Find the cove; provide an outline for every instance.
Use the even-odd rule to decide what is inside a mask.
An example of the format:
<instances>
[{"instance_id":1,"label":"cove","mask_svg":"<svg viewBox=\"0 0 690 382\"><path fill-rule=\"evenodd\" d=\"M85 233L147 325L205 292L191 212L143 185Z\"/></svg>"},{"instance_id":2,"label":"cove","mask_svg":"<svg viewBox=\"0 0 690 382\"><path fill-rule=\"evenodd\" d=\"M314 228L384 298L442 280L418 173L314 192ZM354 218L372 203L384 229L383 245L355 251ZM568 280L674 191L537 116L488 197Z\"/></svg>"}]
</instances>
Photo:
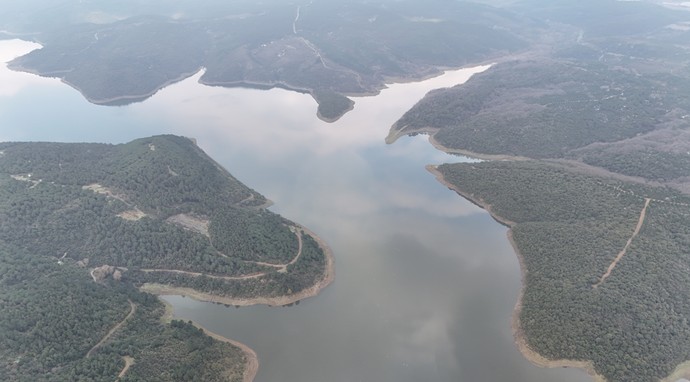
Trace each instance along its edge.
<instances>
[{"instance_id":1,"label":"cove","mask_svg":"<svg viewBox=\"0 0 690 382\"><path fill-rule=\"evenodd\" d=\"M243 182L275 202L272 210L313 230L331 245L336 259L336 281L319 295L291 307L275 308L260 306L237 308L201 302L178 296L165 297L173 306L176 318L194 320L215 333L243 342L256 351L261 363L256 382L289 381L460 381L575 382L592 380L582 371L567 369L544 370L531 365L517 350L510 327L512 311L520 290L520 271L516 257L506 239L506 229L480 209L439 184L424 165L467 160L436 151L423 136L400 138L393 146L383 143L391 125L429 90L463 82L484 67L460 69L422 82L391 85L377 96L356 98L355 109L332 125L315 118L316 104L309 96L278 89L268 91L206 87L197 83L201 73L164 89L145 102L124 107L106 107L89 104L74 90L58 81L9 71L2 65L0 77L0 141L87 141L119 143L154 134L172 133L196 138L200 147ZM0 41L0 55L3 62L38 47L34 44L16 41Z\"/></svg>"}]
</instances>

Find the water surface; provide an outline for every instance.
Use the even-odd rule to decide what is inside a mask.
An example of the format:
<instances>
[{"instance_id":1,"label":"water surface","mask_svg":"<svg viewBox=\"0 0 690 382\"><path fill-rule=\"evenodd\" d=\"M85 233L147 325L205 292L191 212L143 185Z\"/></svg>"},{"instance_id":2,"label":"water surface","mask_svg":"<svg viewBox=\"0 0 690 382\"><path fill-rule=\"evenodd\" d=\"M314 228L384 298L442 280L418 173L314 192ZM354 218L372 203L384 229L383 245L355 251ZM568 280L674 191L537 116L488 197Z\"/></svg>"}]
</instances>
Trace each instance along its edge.
<instances>
[{"instance_id":1,"label":"water surface","mask_svg":"<svg viewBox=\"0 0 690 382\"><path fill-rule=\"evenodd\" d=\"M581 371L568 369L542 370L525 360L514 345L509 321L520 287L519 265L505 237L506 229L480 210L441 185L424 169L424 165L463 160L437 151L422 137L402 138L392 146L384 143L389 127L430 89L461 83L483 67L458 70L424 82L392 85L378 96L357 98L354 110L332 125L315 118L316 104L309 96L276 89L268 91L206 87L195 83L200 74L162 90L146 102L124 107L106 107L89 104L74 90L59 82L0 68L0 140L124 142L151 134L173 133L197 138L200 146L242 181L275 202L273 210L316 231L332 246L336 260L336 281L316 297L285 308L254 307L231 308L174 296L165 298L174 305L176 318L195 320L215 332L246 343L258 353L261 365L256 382L364 381L383 382L453 381L576 382L592 380ZM0 43L0 60L5 61L36 46L17 41Z\"/></svg>"}]
</instances>

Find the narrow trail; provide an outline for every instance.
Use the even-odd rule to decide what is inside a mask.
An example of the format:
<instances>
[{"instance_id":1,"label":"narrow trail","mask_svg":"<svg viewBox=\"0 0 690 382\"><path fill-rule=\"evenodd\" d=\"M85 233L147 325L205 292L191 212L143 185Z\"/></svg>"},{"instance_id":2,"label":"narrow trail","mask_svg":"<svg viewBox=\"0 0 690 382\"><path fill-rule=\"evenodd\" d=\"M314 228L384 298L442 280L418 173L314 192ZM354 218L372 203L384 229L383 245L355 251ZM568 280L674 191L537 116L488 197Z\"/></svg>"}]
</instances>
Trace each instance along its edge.
<instances>
[{"instance_id":1,"label":"narrow trail","mask_svg":"<svg viewBox=\"0 0 690 382\"><path fill-rule=\"evenodd\" d=\"M124 319L113 327L96 345L92 347L86 355L86 359L87 358L91 357L94 352L100 347L128 320L133 316L136 311L136 305L130 300L128 300L130 307L130 311Z\"/></svg>"},{"instance_id":2,"label":"narrow trail","mask_svg":"<svg viewBox=\"0 0 690 382\"><path fill-rule=\"evenodd\" d=\"M250 202L253 202L256 198L254 194L249 194L251 195L242 200L234 204L237 206L243 206L248 208L257 209L266 209L273 205L273 202L267 199L266 198L265 202L260 205L252 206L247 206L246 204Z\"/></svg>"},{"instance_id":3,"label":"narrow trail","mask_svg":"<svg viewBox=\"0 0 690 382\"><path fill-rule=\"evenodd\" d=\"M241 276L221 276L205 274L205 273L180 270L170 269L139 269L143 272L148 273L163 272L181 274L196 277L204 276L212 279L231 280L243 280L257 278L264 276L269 272L264 272ZM277 272L282 273L287 273L287 267L297 262L302 254L303 246L302 231L296 229L292 232L297 236L298 244L298 250L296 256L289 262L285 264L276 264L263 262L247 261L249 263L270 267L278 269Z\"/></svg>"},{"instance_id":4,"label":"narrow trail","mask_svg":"<svg viewBox=\"0 0 690 382\"><path fill-rule=\"evenodd\" d=\"M263 262L258 262L248 261L249 263L276 268L278 268L279 273L287 273L287 266L291 265L297 262L300 257L302 253L303 246L302 233L300 230L293 230L293 233L297 236L298 242L298 250L296 255L289 263L283 264L275 264Z\"/></svg>"},{"instance_id":5,"label":"narrow trail","mask_svg":"<svg viewBox=\"0 0 690 382\"><path fill-rule=\"evenodd\" d=\"M632 235L628 240L625 246L619 253L614 260L609 266L606 272L600 279L597 283L593 285L593 289L599 287L611 274L613 270L616 266L622 259L625 255L632 242L639 233L644 222L646 215L647 210L652 199L650 198L645 198L645 204L641 212L635 229Z\"/></svg>"},{"instance_id":6,"label":"narrow trail","mask_svg":"<svg viewBox=\"0 0 690 382\"><path fill-rule=\"evenodd\" d=\"M110 197L120 201L129 207L133 207L133 205L126 200L125 196L117 194L108 188L101 185L102 184L95 183L83 186L82 185L82 189L91 191L98 194L105 195L106 197Z\"/></svg>"},{"instance_id":7,"label":"narrow trail","mask_svg":"<svg viewBox=\"0 0 690 382\"><path fill-rule=\"evenodd\" d=\"M168 285L153 283L144 283L139 290L161 296L166 295L182 295L190 297L199 301L203 301L240 306L262 305L277 306L284 306L311 297L315 296L322 290L332 283L335 278L335 271L334 266L335 262L331 248L314 232L305 227L297 225L296 227L304 234L310 236L318 245L323 252L326 261L325 268L322 278L310 287L299 292L273 297L236 298L227 296L216 295L209 293L200 292L192 288L178 287L173 287Z\"/></svg>"},{"instance_id":8,"label":"narrow trail","mask_svg":"<svg viewBox=\"0 0 690 382\"><path fill-rule=\"evenodd\" d=\"M125 365L121 371L118 375L118 379L122 378L126 374L130 367L134 364L135 360L135 359L129 356L122 356L123 360L125 361Z\"/></svg>"},{"instance_id":9,"label":"narrow trail","mask_svg":"<svg viewBox=\"0 0 690 382\"><path fill-rule=\"evenodd\" d=\"M329 70L331 69L327 64L322 56L319 51L314 44L305 38L301 37L300 38L305 45L317 56L321 63L324 68Z\"/></svg>"},{"instance_id":10,"label":"narrow trail","mask_svg":"<svg viewBox=\"0 0 690 382\"><path fill-rule=\"evenodd\" d=\"M264 272L242 276L219 276L207 274L196 272L179 270L171 269L140 269L140 271L147 273L158 273L156 272L165 273L173 273L186 275L196 277L204 276L210 278L214 279L231 280L240 280L256 278L263 276L267 273Z\"/></svg>"},{"instance_id":11,"label":"narrow trail","mask_svg":"<svg viewBox=\"0 0 690 382\"><path fill-rule=\"evenodd\" d=\"M240 201L235 204L239 205L243 205L247 203L255 200L255 195L252 193L247 197Z\"/></svg>"},{"instance_id":12,"label":"narrow trail","mask_svg":"<svg viewBox=\"0 0 690 382\"><path fill-rule=\"evenodd\" d=\"M326 63L324 59L315 45L305 38L303 37L299 37L306 46L313 51L318 58L325 69L331 69ZM298 36L297 24L300 18L301 6L297 6L296 15L292 25L293 34Z\"/></svg>"},{"instance_id":13,"label":"narrow trail","mask_svg":"<svg viewBox=\"0 0 690 382\"><path fill-rule=\"evenodd\" d=\"M660 203L673 205L686 207L690 207L689 203L678 202L671 200L665 200L652 198L644 196L637 195L634 191L622 188L624 187L607 184L603 182L599 182L600 185L608 187L612 189L616 192L618 197L621 194L626 194L641 199L652 201L656 203Z\"/></svg>"},{"instance_id":14,"label":"narrow trail","mask_svg":"<svg viewBox=\"0 0 690 382\"><path fill-rule=\"evenodd\" d=\"M297 7L296 16L293 22L293 34L297 35L297 23L300 17L300 12L301 6L299 6Z\"/></svg>"}]
</instances>

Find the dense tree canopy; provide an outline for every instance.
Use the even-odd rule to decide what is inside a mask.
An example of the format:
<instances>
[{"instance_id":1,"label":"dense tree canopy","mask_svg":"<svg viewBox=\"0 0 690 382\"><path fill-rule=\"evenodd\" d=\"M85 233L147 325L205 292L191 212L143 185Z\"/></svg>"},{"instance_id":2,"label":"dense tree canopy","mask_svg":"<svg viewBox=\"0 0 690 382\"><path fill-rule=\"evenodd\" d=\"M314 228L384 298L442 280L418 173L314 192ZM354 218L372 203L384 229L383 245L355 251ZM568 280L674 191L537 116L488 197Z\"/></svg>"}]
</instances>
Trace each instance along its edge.
<instances>
[{"instance_id":1,"label":"dense tree canopy","mask_svg":"<svg viewBox=\"0 0 690 382\"><path fill-rule=\"evenodd\" d=\"M523 259L526 273L520 325L530 347L550 359L591 360L597 372L610 381L655 381L669 375L677 365L690 358L690 301L687 290L690 280L690 256L690 198L669 189L647 187L579 173L556 165L533 161L504 161L438 166L444 177L471 200L490 207L495 216L510 220L514 241ZM632 236L643 209L646 213L640 231L608 277L600 283L602 277ZM645 198L651 201L645 210Z\"/></svg>"},{"instance_id":2,"label":"dense tree canopy","mask_svg":"<svg viewBox=\"0 0 690 382\"><path fill-rule=\"evenodd\" d=\"M136 287L148 281L189 288L215 295L245 298L286 296L311 287L325 274L324 250L296 224L262 208L266 198L240 183L185 137L157 136L120 145L35 143L0 143L0 316L0 381L114 381L124 368L126 356L135 360L120 381L242 381L246 354L234 346L211 339L193 325L177 321L167 326L159 322L165 308L154 296L137 291Z\"/></svg>"}]
</instances>

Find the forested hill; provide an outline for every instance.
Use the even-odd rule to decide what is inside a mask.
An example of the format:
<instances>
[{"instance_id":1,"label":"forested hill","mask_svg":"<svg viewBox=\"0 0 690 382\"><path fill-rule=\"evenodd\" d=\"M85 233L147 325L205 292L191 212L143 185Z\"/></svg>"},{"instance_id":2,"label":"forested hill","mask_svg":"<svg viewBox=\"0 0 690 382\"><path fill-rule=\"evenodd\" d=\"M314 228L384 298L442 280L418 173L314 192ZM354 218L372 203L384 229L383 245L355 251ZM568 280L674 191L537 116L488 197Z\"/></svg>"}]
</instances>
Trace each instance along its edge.
<instances>
[{"instance_id":1,"label":"forested hill","mask_svg":"<svg viewBox=\"0 0 690 382\"><path fill-rule=\"evenodd\" d=\"M126 356L136 360L122 380L226 380L229 375L241 380L245 357L239 349L213 341L188 324L160 325L163 306L153 297L135 289L146 282L189 288L209 295L230 298L281 297L310 288L324 278L326 260L322 248L300 226L263 208L267 199L239 182L206 155L190 139L173 136L157 136L119 145L47 143L0 143L0 305L0 328L0 380L114 380L124 367ZM106 334L117 327L112 337Z\"/></svg>"},{"instance_id":2,"label":"forested hill","mask_svg":"<svg viewBox=\"0 0 690 382\"><path fill-rule=\"evenodd\" d=\"M121 375L120 381L242 381L247 357L240 349L229 344L216 341L188 323L176 321L166 325L160 321L166 307L152 295L139 292L128 283L116 282L94 283L87 270L76 266L69 261L62 261L0 241L0 341L0 381L68 382L73 381L113 382ZM133 361L133 365L127 370L126 365ZM111 336L107 334L116 327Z\"/></svg>"},{"instance_id":3,"label":"forested hill","mask_svg":"<svg viewBox=\"0 0 690 382\"><path fill-rule=\"evenodd\" d=\"M613 173L666 184L690 192L690 70L690 28L685 28L688 13L642 2L602 1L566 1L548 2L533 0L519 3L509 8L524 15L550 20L554 40L535 49L531 55L503 61L471 79L463 85L431 92L395 123L388 141L403 134L431 132L438 143L447 148L482 154L520 156L538 159L563 159L601 168Z\"/></svg>"},{"instance_id":4,"label":"forested hill","mask_svg":"<svg viewBox=\"0 0 690 382\"><path fill-rule=\"evenodd\" d=\"M523 338L530 348L550 360L574 360L591 362L595 371L608 381L631 382L657 381L670 375L678 365L690 360L690 301L688 297L690 258L688 251L690 240L690 197L668 189L644 186L586 174L541 161L492 161L473 164L445 164L438 168L446 180L471 200L490 208L495 217L510 223L513 240L522 257L524 286L517 326L519 338Z\"/></svg>"},{"instance_id":5,"label":"forested hill","mask_svg":"<svg viewBox=\"0 0 690 382\"><path fill-rule=\"evenodd\" d=\"M690 48L689 12L674 10L644 1L586 0L526 0L505 5L509 10L548 22L552 40L534 48L530 54L497 63L464 84L431 92L397 121L386 141L391 142L405 134L430 133L435 146L447 151L477 156L489 161L470 164L445 164L437 168L445 182L467 199L487 208L497 219L510 226L510 236L521 257L524 274L521 308L516 311L516 334L524 354L537 363L553 366L585 366L607 381L642 382L690 378L686 362L690 360L689 290L690 246Z\"/></svg>"},{"instance_id":6,"label":"forested hill","mask_svg":"<svg viewBox=\"0 0 690 382\"><path fill-rule=\"evenodd\" d=\"M10 67L46 76L56 76L77 89L90 101L100 104L125 104L146 99L162 87L183 79L205 68L200 82L214 86L281 87L311 94L318 103L318 114L323 120L334 121L353 107L346 95L364 95L378 92L392 79L413 79L441 73L442 68L460 66L521 50L527 46L526 35L534 35L534 23L505 11L481 4L435 0L422 3L414 0L373 2L361 0L340 1L322 0L288 3L276 0L258 2L207 0L202 7L187 1L173 0L154 3L138 0L119 0L115 8L110 1L71 2L52 0L42 2L30 1L7 4L0 12L0 30L10 31L14 37L40 42L44 47L14 61Z\"/></svg>"}]
</instances>

